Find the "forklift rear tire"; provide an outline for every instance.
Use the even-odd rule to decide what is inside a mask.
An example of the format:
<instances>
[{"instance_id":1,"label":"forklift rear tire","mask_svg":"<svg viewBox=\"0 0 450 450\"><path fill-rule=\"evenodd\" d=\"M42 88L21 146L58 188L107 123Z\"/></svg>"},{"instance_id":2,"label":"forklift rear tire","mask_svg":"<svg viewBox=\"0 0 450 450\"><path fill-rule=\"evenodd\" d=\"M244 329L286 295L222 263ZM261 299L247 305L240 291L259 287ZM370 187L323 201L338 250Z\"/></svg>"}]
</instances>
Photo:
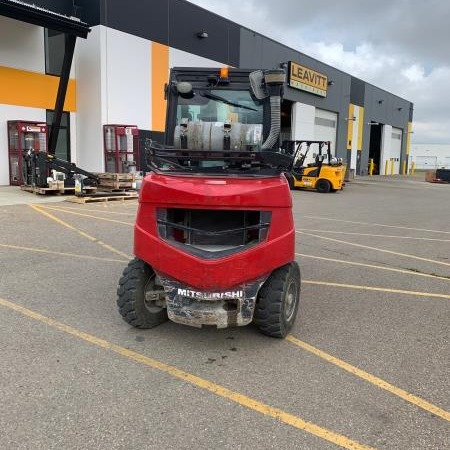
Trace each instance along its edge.
<instances>
[{"instance_id":1,"label":"forklift rear tire","mask_svg":"<svg viewBox=\"0 0 450 450\"><path fill-rule=\"evenodd\" d=\"M300 286L301 278L299 266L296 262L292 262L272 272L272 273L261 288L259 292L257 303L255 307L254 320L261 332L266 335L279 338L285 338L291 329L295 321L298 310L300 298Z\"/></svg>"},{"instance_id":2,"label":"forklift rear tire","mask_svg":"<svg viewBox=\"0 0 450 450\"><path fill-rule=\"evenodd\" d=\"M136 328L145 329L152 328L168 320L167 312L166 308L160 307L145 301L145 294L146 290L154 286L155 278L155 274L152 268L142 260L134 258L124 270L117 291L117 303L120 313L125 321Z\"/></svg>"},{"instance_id":3,"label":"forklift rear tire","mask_svg":"<svg viewBox=\"0 0 450 450\"><path fill-rule=\"evenodd\" d=\"M319 193L329 193L331 190L331 184L328 180L324 179L320 179L317 181L316 188Z\"/></svg>"}]
</instances>

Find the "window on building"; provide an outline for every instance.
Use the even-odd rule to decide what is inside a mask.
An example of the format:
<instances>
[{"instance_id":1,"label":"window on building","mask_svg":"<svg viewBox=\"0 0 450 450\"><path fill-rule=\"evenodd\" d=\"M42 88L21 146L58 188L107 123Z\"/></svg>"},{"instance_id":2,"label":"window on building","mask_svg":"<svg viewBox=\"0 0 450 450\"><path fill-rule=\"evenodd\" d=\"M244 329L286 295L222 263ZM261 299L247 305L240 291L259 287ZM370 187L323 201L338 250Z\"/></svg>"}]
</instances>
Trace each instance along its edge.
<instances>
[{"instance_id":1,"label":"window on building","mask_svg":"<svg viewBox=\"0 0 450 450\"><path fill-rule=\"evenodd\" d=\"M319 117L315 117L315 125L333 128L336 128L336 122L335 120Z\"/></svg>"},{"instance_id":2,"label":"window on building","mask_svg":"<svg viewBox=\"0 0 450 450\"><path fill-rule=\"evenodd\" d=\"M56 147L55 154L56 157L67 161L71 161L70 134L70 112L63 112L62 115L60 128ZM53 121L53 110L47 110L46 119L49 126L49 133L50 135L52 121Z\"/></svg>"},{"instance_id":3,"label":"window on building","mask_svg":"<svg viewBox=\"0 0 450 450\"><path fill-rule=\"evenodd\" d=\"M65 49L65 34L54 30L45 29L45 66L46 74L60 76L64 57Z\"/></svg>"}]
</instances>

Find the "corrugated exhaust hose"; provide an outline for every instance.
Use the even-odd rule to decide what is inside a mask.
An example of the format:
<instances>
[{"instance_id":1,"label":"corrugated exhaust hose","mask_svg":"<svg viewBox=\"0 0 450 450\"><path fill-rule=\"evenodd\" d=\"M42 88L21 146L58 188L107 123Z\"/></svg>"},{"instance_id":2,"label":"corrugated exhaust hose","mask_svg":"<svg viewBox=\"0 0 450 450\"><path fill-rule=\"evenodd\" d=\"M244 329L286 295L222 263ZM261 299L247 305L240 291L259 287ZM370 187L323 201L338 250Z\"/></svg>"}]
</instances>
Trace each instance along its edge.
<instances>
[{"instance_id":1,"label":"corrugated exhaust hose","mask_svg":"<svg viewBox=\"0 0 450 450\"><path fill-rule=\"evenodd\" d=\"M270 102L271 124L269 135L265 141L262 145L262 150L272 149L274 145L278 142L281 124L280 110L281 108L281 100L280 96L270 96Z\"/></svg>"},{"instance_id":2,"label":"corrugated exhaust hose","mask_svg":"<svg viewBox=\"0 0 450 450\"><path fill-rule=\"evenodd\" d=\"M272 149L279 139L281 124L281 96L282 90L285 80L285 71L282 69L272 69L264 72L265 85L267 86L270 99L270 105L271 123L269 135L262 145L262 150Z\"/></svg>"}]
</instances>

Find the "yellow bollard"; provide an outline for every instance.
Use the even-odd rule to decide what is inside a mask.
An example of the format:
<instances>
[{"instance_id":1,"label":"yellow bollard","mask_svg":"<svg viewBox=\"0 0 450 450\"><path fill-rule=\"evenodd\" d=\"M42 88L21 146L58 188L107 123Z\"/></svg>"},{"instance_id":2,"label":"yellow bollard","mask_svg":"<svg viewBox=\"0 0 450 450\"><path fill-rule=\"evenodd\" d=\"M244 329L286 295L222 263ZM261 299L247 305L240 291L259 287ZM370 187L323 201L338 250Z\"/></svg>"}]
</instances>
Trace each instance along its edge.
<instances>
[{"instance_id":1,"label":"yellow bollard","mask_svg":"<svg viewBox=\"0 0 450 450\"><path fill-rule=\"evenodd\" d=\"M375 159L371 158L369 160L369 175L372 176L373 176L374 166L374 160Z\"/></svg>"},{"instance_id":2,"label":"yellow bollard","mask_svg":"<svg viewBox=\"0 0 450 450\"><path fill-rule=\"evenodd\" d=\"M412 162L411 169L411 174L414 175L415 171L415 162Z\"/></svg>"},{"instance_id":3,"label":"yellow bollard","mask_svg":"<svg viewBox=\"0 0 450 450\"><path fill-rule=\"evenodd\" d=\"M406 175L407 174L406 171L406 160L404 160L402 164L402 175Z\"/></svg>"},{"instance_id":4,"label":"yellow bollard","mask_svg":"<svg viewBox=\"0 0 450 450\"><path fill-rule=\"evenodd\" d=\"M390 161L390 174L391 176L394 175L394 162L395 162L394 158L391 158Z\"/></svg>"},{"instance_id":5,"label":"yellow bollard","mask_svg":"<svg viewBox=\"0 0 450 450\"><path fill-rule=\"evenodd\" d=\"M389 162L387 159L385 162L385 168L384 175L388 175L388 166Z\"/></svg>"}]
</instances>

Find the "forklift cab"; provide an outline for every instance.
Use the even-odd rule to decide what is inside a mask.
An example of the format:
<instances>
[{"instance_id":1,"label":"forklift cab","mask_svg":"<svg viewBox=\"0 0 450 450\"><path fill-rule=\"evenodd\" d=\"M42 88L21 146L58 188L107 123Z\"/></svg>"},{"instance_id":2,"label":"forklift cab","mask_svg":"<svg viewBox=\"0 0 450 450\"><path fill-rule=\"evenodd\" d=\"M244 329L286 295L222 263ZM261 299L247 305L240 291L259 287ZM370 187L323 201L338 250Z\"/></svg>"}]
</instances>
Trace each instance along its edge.
<instances>
[{"instance_id":1,"label":"forklift cab","mask_svg":"<svg viewBox=\"0 0 450 450\"><path fill-rule=\"evenodd\" d=\"M174 69L168 88L169 100L166 128L165 144L177 150L186 150L178 156L191 156L189 160L178 160L183 165L193 167L214 167L219 168L228 167L237 162L230 160L231 156L244 157L260 151L264 140L263 125L264 110L268 103L263 99L258 99L250 88L247 71L225 71L207 76L194 69L186 70ZM208 157L208 152L216 152L217 159ZM225 152L233 152L224 158ZM196 152L197 157L191 153Z\"/></svg>"}]
</instances>

